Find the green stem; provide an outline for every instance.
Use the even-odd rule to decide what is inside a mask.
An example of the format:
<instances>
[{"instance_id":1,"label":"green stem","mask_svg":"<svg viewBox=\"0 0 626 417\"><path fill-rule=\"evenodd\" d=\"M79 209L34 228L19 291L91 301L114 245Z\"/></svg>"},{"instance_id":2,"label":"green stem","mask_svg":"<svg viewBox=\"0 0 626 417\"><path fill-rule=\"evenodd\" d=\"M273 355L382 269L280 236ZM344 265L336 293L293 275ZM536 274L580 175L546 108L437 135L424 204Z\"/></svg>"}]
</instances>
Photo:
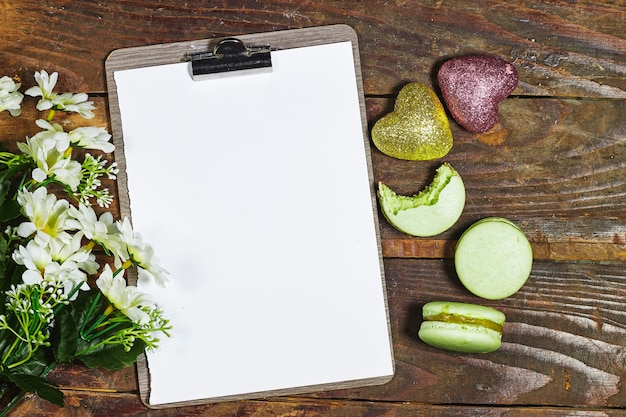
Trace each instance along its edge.
<instances>
[{"instance_id":1,"label":"green stem","mask_svg":"<svg viewBox=\"0 0 626 417\"><path fill-rule=\"evenodd\" d=\"M99 318L94 325L90 326L90 327L86 332L85 327L92 317L97 304L101 297L101 292L97 292L96 297L92 301L79 332L80 336L85 340L86 336L90 332L92 331L95 326L103 322L103 317Z\"/></svg>"},{"instance_id":2,"label":"green stem","mask_svg":"<svg viewBox=\"0 0 626 417\"><path fill-rule=\"evenodd\" d=\"M17 362L15 362L7 366L8 369L12 369L17 367L27 362L32 358L34 350L33 352L32 348L29 348L29 354L23 359Z\"/></svg>"},{"instance_id":3,"label":"green stem","mask_svg":"<svg viewBox=\"0 0 626 417\"><path fill-rule=\"evenodd\" d=\"M100 336L118 327L123 324L126 324L123 322L116 322L118 323L114 323L110 326L108 326L94 334L91 334L91 331L98 327L94 325L85 335L81 335L82 338L88 342L90 342Z\"/></svg>"},{"instance_id":4,"label":"green stem","mask_svg":"<svg viewBox=\"0 0 626 417\"><path fill-rule=\"evenodd\" d=\"M86 355L95 350L106 344L111 344L111 342L116 338L113 336L106 339L105 339L94 345L84 349L76 353L75 356L77 358Z\"/></svg>"},{"instance_id":5,"label":"green stem","mask_svg":"<svg viewBox=\"0 0 626 417\"><path fill-rule=\"evenodd\" d=\"M0 417L5 417L19 401L23 398L26 393L26 391L22 390L20 390L19 394L18 394L9 402L5 408L5 409L0 412Z\"/></svg>"},{"instance_id":6,"label":"green stem","mask_svg":"<svg viewBox=\"0 0 626 417\"><path fill-rule=\"evenodd\" d=\"M24 172L20 181L18 188L18 190L21 190L24 186L28 173L29 172ZM15 198L17 197L17 194L16 193Z\"/></svg>"},{"instance_id":7,"label":"green stem","mask_svg":"<svg viewBox=\"0 0 626 417\"><path fill-rule=\"evenodd\" d=\"M8 414L20 401L26 393L25 389L20 391L7 405L4 410L0 411L0 417L4 417L8 415ZM50 371L56 367L57 363L53 361L53 362L44 369L40 375L43 379Z\"/></svg>"},{"instance_id":8,"label":"green stem","mask_svg":"<svg viewBox=\"0 0 626 417\"><path fill-rule=\"evenodd\" d=\"M93 336L92 332L99 327L107 323L108 314L105 311L86 331L81 327L80 335L82 339L89 342L102 332L99 332L94 335ZM83 325L87 323L87 319L83 324ZM109 329L104 329L107 330Z\"/></svg>"},{"instance_id":9,"label":"green stem","mask_svg":"<svg viewBox=\"0 0 626 417\"><path fill-rule=\"evenodd\" d=\"M42 182L38 185L44 187L55 181L56 175L54 174L52 175Z\"/></svg>"},{"instance_id":10,"label":"green stem","mask_svg":"<svg viewBox=\"0 0 626 417\"><path fill-rule=\"evenodd\" d=\"M14 163L19 162L20 157L13 153L9 152L0 152L0 163L1 163L10 167L14 165Z\"/></svg>"},{"instance_id":11,"label":"green stem","mask_svg":"<svg viewBox=\"0 0 626 417\"><path fill-rule=\"evenodd\" d=\"M2 361L2 365L5 365L9 368L14 367L13 364L9 365L6 365L11 359L18 346L21 348L17 349L18 352L22 350L22 346L21 346L24 342L29 340L29 335L24 322L18 314L17 318L20 324L19 329L20 329L19 333L14 331L12 332L15 334L16 338L10 347L5 354ZM22 333L27 333L23 335Z\"/></svg>"},{"instance_id":12,"label":"green stem","mask_svg":"<svg viewBox=\"0 0 626 417\"><path fill-rule=\"evenodd\" d=\"M37 345L34 350L29 341L31 335L39 333L42 324L36 316L36 320L26 329L23 322L20 327L26 334L22 336L18 334L16 339L3 359L3 365L10 369L17 367L29 361L38 347ZM16 352L19 353L22 351L24 343L28 348L28 354L20 360L13 362L18 359L12 357ZM13 363L8 364L9 362Z\"/></svg>"},{"instance_id":13,"label":"green stem","mask_svg":"<svg viewBox=\"0 0 626 417\"><path fill-rule=\"evenodd\" d=\"M133 263L132 259L129 259L125 261L120 268L119 268L113 273L113 277L115 277L120 273L125 270L129 268L133 265Z\"/></svg>"},{"instance_id":14,"label":"green stem","mask_svg":"<svg viewBox=\"0 0 626 417\"><path fill-rule=\"evenodd\" d=\"M6 364L13 353L19 342L20 343L21 342L20 337L18 334L16 339L8 350L3 358L2 363L3 365Z\"/></svg>"}]
</instances>

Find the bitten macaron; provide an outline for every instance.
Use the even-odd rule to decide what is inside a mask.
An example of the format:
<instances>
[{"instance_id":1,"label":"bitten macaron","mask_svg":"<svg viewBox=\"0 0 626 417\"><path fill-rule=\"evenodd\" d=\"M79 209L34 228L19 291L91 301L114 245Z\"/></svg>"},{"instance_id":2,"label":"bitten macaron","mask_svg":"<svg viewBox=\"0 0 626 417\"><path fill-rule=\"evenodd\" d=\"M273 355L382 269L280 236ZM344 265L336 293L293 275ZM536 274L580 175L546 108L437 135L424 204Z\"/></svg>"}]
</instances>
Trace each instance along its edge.
<instances>
[{"instance_id":1,"label":"bitten macaron","mask_svg":"<svg viewBox=\"0 0 626 417\"><path fill-rule=\"evenodd\" d=\"M435 301L423 305L423 321L417 334L421 340L431 346L447 350L466 353L488 353L497 350L501 345L502 333L506 317L502 312L493 308L479 305L455 302Z\"/></svg>"}]
</instances>

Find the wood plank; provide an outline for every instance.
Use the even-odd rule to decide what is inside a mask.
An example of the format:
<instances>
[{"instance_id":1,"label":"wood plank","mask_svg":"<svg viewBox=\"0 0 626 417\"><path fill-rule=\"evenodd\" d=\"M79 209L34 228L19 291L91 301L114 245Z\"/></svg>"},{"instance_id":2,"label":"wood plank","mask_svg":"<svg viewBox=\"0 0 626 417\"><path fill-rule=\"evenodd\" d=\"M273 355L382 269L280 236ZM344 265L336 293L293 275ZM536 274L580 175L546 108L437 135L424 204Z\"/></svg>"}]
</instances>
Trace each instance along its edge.
<instances>
[{"instance_id":1,"label":"wood plank","mask_svg":"<svg viewBox=\"0 0 626 417\"><path fill-rule=\"evenodd\" d=\"M312 398L344 398L362 401L385 402L389 401L437 404L487 404L533 406L557 404L574 407L623 407L626 375L626 314L623 310L623 301L626 294L626 274L621 265L576 264L535 261L530 279L518 293L504 300L494 301L481 300L467 292L458 281L451 261L410 259L386 259L385 266L397 373L390 383L381 386L328 392L316 395L299 396L305 402ZM421 307L426 301L447 300L490 305L503 311L507 317L501 350L490 354L480 355L457 354L432 348L422 343L416 336L421 320ZM65 389L98 392L109 391L127 393L137 391L136 378L131 368L118 372L85 369L78 366L69 366L51 374L51 379Z\"/></svg>"},{"instance_id":2,"label":"wood plank","mask_svg":"<svg viewBox=\"0 0 626 417\"><path fill-rule=\"evenodd\" d=\"M381 231L385 256L434 257L449 257L455 241L470 224L482 217L499 216L510 218L519 224L535 246L536 256L541 259L604 260L623 261L625 253L626 223L623 214L626 209L626 100L599 100L523 99L511 98L502 102L500 123L491 131L482 135L469 134L452 121L454 145L450 153L439 161L402 161L389 157L373 148L372 155L376 182L382 181L400 194L410 195L418 192L431 182L435 169L444 161L449 162L461 175L466 186L467 198L465 209L459 221L446 233L431 239L413 238L397 231L381 217ZM392 109L393 99L368 99L368 106L371 123ZM600 244L591 248L590 243Z\"/></svg>"},{"instance_id":3,"label":"wood plank","mask_svg":"<svg viewBox=\"0 0 626 417\"><path fill-rule=\"evenodd\" d=\"M490 301L480 299L472 295L459 284L451 261L392 259L385 263L396 363L396 375L391 382L383 386L322 394L323 398L349 398L365 400L421 402L435 404L495 404L587 406L602 406L619 407L624 405L624 381L626 377L626 315L623 308L623 301L626 294L626 276L622 266L543 262L535 262L530 279L518 293L504 300ZM488 305L501 310L507 316L501 349L491 354L481 355L456 354L429 347L416 337L421 321L421 308L424 303L436 300L460 301Z\"/></svg>"},{"instance_id":4,"label":"wood plank","mask_svg":"<svg viewBox=\"0 0 626 417\"><path fill-rule=\"evenodd\" d=\"M22 112L20 116L14 117L7 112L0 112L0 141L5 146L10 146L10 142L15 141L25 141L26 136L31 136L42 130L34 122L39 119L46 119L48 112L41 112L36 109L38 98L34 98L27 96L22 101L21 108ZM84 126L92 126L105 127L110 133L110 124L106 97L98 96L90 96L88 101L92 101L96 108L92 119L85 119L75 113L56 112L54 116L54 122L58 123L67 131ZM33 79L34 72L28 76ZM26 86L19 89L23 92ZM60 73L59 78L65 77ZM73 91L78 93L83 91ZM11 149L16 149L13 145Z\"/></svg>"},{"instance_id":5,"label":"wood plank","mask_svg":"<svg viewBox=\"0 0 626 417\"><path fill-rule=\"evenodd\" d=\"M501 417L521 415L536 417L549 415L555 417L570 417L576 415L583 415L589 417L626 417L626 410L614 409L554 407L541 408L529 407L505 407L442 405L431 405L415 403L380 402L376 403L344 400L320 400L289 397L272 400L247 401L163 410L146 410L135 395L103 393L92 394L81 392L66 391L66 408L59 408L34 397L29 397L19 404L12 415L21 416L58 417L72 416L77 417L143 416L148 417L268 417L283 416L314 417L322 416L331 417L387 416L400 417L441 417L475 415L487 417Z\"/></svg>"},{"instance_id":6,"label":"wood plank","mask_svg":"<svg viewBox=\"0 0 626 417\"><path fill-rule=\"evenodd\" d=\"M510 98L501 104L501 120L495 129L485 135L474 135L465 131L452 121L455 144L451 152L440 161L401 161L382 154L372 146L375 182L383 181L399 193L410 194L417 192L430 182L435 168L445 159L461 173L467 188L468 199L463 216L451 230L436 238L426 239L413 238L395 230L380 216L384 255L388 257L449 257L455 241L470 223L484 216L504 216L518 222L528 235L535 249L537 259L615 261L623 261L626 257L626 222L622 214L626 209L626 100L592 100L524 99ZM37 132L38 127L32 121L41 116L34 109L35 99L27 99L24 104L24 116L16 118L0 112L0 136L5 146L15 148L14 142ZM109 128L105 98L93 97L94 102L99 109L94 120L86 121L78 116L59 114L58 119L66 130L88 124ZM393 108L393 98L369 98L367 104L370 125ZM117 202L112 208L114 215L120 216ZM115 184L106 184L114 190Z\"/></svg>"},{"instance_id":7,"label":"wood plank","mask_svg":"<svg viewBox=\"0 0 626 417\"><path fill-rule=\"evenodd\" d=\"M123 47L336 23L352 24L359 34L370 124L393 107L392 97L409 80L431 84L434 71L445 58L471 53L491 53L516 63L521 82L512 99L503 102L501 124L489 135L470 135L453 124L456 145L448 158L462 173L472 197L458 226L434 239L413 239L394 230L381 218L383 245L387 257L450 258L455 240L470 222L488 215L506 215L519 223L532 240L536 260L530 282L511 299L485 303L502 309L508 317L502 350L486 356L452 354L426 347L415 337L422 303L440 298L482 303L459 287L450 260L386 259L386 267L398 371L393 381L383 386L322 394L156 411L147 410L139 401L134 367L115 372L88 369L78 365L64 366L49 376L65 389L69 405L63 410L29 395L11 415L78 416L136 415L141 416L321 415L340 416L560 415L624 416L625 334L623 263L626 257L625 190L625 126L626 10L620 2L554 2L442 0L382 2L343 1L293 2L247 2L243 0L198 1L191 5L173 0L86 2L30 0L0 4L0 22L4 40L0 47L0 75L16 75L30 86L35 69L61 72L59 91L105 92L103 62L108 52ZM437 164L393 161L374 150L375 175L406 193L415 192L428 182ZM37 131L27 118L14 119L0 112L0 137L12 141ZM565 96L603 98L607 100L562 100ZM93 120L99 125L109 125L106 112ZM105 95L94 98L100 108L107 108ZM83 122L69 118L62 123L69 128ZM592 262L542 262L581 260Z\"/></svg>"},{"instance_id":8,"label":"wood plank","mask_svg":"<svg viewBox=\"0 0 626 417\"><path fill-rule=\"evenodd\" d=\"M136 371L135 366L131 366L118 370L108 370L96 368L89 368L78 362L74 364L61 365L50 372L47 378L62 389L71 389L111 392L137 392L138 388Z\"/></svg>"},{"instance_id":9,"label":"wood plank","mask_svg":"<svg viewBox=\"0 0 626 417\"><path fill-rule=\"evenodd\" d=\"M191 4L171 0L131 2L118 1L98 2L71 2L64 0L42 2L29 0L0 5L0 25L3 29L3 43L0 47L0 74L18 75L27 83L31 83L30 74L41 68L64 74L59 89L66 91L106 91L102 62L112 50L124 47L340 23L349 24L357 30L360 38L366 94L390 94L407 81L430 82L433 72L444 59L470 53L495 54L515 63L520 73L521 82L516 94L548 96L603 97L626 97L626 82L623 76L626 63L626 7L607 2L599 4L558 1L533 4L520 0L504 4L496 0L477 2L471 0L403 2L321 1L310 3L280 1L268 2L248 2L244 0L197 1Z\"/></svg>"},{"instance_id":10,"label":"wood plank","mask_svg":"<svg viewBox=\"0 0 626 417\"><path fill-rule=\"evenodd\" d=\"M626 100L612 100L590 101L539 99L512 99L500 103L501 116L499 124L491 131L482 135L474 135L462 130L452 121L454 145L450 153L442 159L449 162L463 177L468 193L468 198L465 213L473 217L500 214L539 217L599 217L610 218L621 217L626 203L626 146ZM425 162L417 161L401 161L374 151L375 180L387 183L402 193L415 192L432 180L433 169L441 164L441 160Z\"/></svg>"}]
</instances>

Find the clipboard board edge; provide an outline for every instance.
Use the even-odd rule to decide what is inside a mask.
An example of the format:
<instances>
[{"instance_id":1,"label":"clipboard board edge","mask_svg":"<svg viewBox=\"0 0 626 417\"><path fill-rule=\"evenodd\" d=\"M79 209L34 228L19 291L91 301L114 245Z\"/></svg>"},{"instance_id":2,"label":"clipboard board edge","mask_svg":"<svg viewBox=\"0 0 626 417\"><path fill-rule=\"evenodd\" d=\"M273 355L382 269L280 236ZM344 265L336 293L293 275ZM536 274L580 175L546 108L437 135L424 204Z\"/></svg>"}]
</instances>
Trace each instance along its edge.
<instances>
[{"instance_id":1,"label":"clipboard board edge","mask_svg":"<svg viewBox=\"0 0 626 417\"><path fill-rule=\"evenodd\" d=\"M303 386L295 388L290 388L256 392L249 393L245 394L231 395L209 399L192 400L159 404L152 404L146 403L142 395L142 401L148 408L156 410L192 406L199 406L211 404L216 404L228 402L250 400L266 400L283 396L292 395L300 395L310 393L320 393L326 391L355 388L360 388L386 384L393 378L393 374L389 375L339 383L333 383L318 385Z\"/></svg>"},{"instance_id":2,"label":"clipboard board edge","mask_svg":"<svg viewBox=\"0 0 626 417\"><path fill-rule=\"evenodd\" d=\"M138 357L136 365L140 398L146 407L156 409L198 405L240 400L245 400L369 386L386 384L394 377L395 365L387 291L381 245L381 240L371 152L363 86L363 82L357 33L351 26L344 24L331 25L248 34L234 36L245 42L267 44L276 49L288 49L351 41L363 134L364 146L370 189L372 212L378 246L378 253L391 357L391 374L357 380L249 393L219 397L160 404L150 404L150 372L145 352ZM114 73L123 70L185 62L189 55L208 51L210 44L220 38L208 38L197 40L124 48L112 51L105 61L105 67L113 140L115 147L115 157L119 170L117 185L121 216L132 220L128 187L121 116ZM129 271L128 277L130 284L136 284L137 278L136 273Z\"/></svg>"}]
</instances>

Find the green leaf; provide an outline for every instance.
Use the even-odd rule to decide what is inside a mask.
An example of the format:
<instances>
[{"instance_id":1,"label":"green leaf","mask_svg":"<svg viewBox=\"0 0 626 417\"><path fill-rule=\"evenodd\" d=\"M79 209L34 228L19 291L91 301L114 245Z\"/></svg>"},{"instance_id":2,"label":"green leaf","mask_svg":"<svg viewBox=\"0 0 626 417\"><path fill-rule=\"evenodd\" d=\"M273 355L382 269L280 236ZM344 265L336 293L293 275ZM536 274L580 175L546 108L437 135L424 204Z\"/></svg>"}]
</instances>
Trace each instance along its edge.
<instances>
[{"instance_id":1,"label":"green leaf","mask_svg":"<svg viewBox=\"0 0 626 417\"><path fill-rule=\"evenodd\" d=\"M7 222L16 218L21 215L21 207L17 201L12 199L8 201L0 207L0 222Z\"/></svg>"},{"instance_id":2,"label":"green leaf","mask_svg":"<svg viewBox=\"0 0 626 417\"><path fill-rule=\"evenodd\" d=\"M44 399L54 404L62 407L64 404L64 395L54 384L39 376L9 372L5 370L2 372L7 378L21 389L28 392L33 392L43 399Z\"/></svg>"},{"instance_id":3,"label":"green leaf","mask_svg":"<svg viewBox=\"0 0 626 417\"><path fill-rule=\"evenodd\" d=\"M4 204L7 198L10 188L11 183L7 180L3 180L5 181L0 181L0 205Z\"/></svg>"},{"instance_id":4,"label":"green leaf","mask_svg":"<svg viewBox=\"0 0 626 417\"><path fill-rule=\"evenodd\" d=\"M74 359L77 349L79 335L78 326L73 316L69 306L65 306L58 311L55 316L55 325L52 330L50 342L54 348L54 353L56 362L61 363L69 363Z\"/></svg>"},{"instance_id":5,"label":"green leaf","mask_svg":"<svg viewBox=\"0 0 626 417\"><path fill-rule=\"evenodd\" d=\"M79 291L75 300L71 302L70 307L72 315L77 327L81 326L86 319L91 305L98 295L99 291L94 289L91 289L87 291ZM104 306L104 301L101 297L94 309L94 314L98 314L103 311L106 306Z\"/></svg>"},{"instance_id":6,"label":"green leaf","mask_svg":"<svg viewBox=\"0 0 626 417\"><path fill-rule=\"evenodd\" d=\"M51 348L42 346L38 348L30 359L22 365L11 369L12 372L19 374L26 374L35 376L39 376L49 371L49 367L53 360ZM25 354L26 352L26 348L24 348Z\"/></svg>"},{"instance_id":7,"label":"green leaf","mask_svg":"<svg viewBox=\"0 0 626 417\"><path fill-rule=\"evenodd\" d=\"M11 181L16 174L31 168L31 162L23 162L19 164L1 172L0 173L0 222L5 222L17 218L21 213L21 207L17 202L15 198L9 198L9 194L12 188L11 185Z\"/></svg>"},{"instance_id":8,"label":"green leaf","mask_svg":"<svg viewBox=\"0 0 626 417\"><path fill-rule=\"evenodd\" d=\"M130 351L126 352L122 345L105 345L100 349L86 355L80 356L79 359L87 366L91 368L102 368L110 370L118 370L134 364L140 354L144 352L145 344L142 340L136 340Z\"/></svg>"},{"instance_id":9,"label":"green leaf","mask_svg":"<svg viewBox=\"0 0 626 417\"><path fill-rule=\"evenodd\" d=\"M3 265L4 271L2 276L2 280L0 280L0 291L4 292L10 289L12 285L17 285L22 282L22 275L26 268L25 266L19 265L8 258ZM0 309L4 312L5 306L3 305Z\"/></svg>"}]
</instances>

